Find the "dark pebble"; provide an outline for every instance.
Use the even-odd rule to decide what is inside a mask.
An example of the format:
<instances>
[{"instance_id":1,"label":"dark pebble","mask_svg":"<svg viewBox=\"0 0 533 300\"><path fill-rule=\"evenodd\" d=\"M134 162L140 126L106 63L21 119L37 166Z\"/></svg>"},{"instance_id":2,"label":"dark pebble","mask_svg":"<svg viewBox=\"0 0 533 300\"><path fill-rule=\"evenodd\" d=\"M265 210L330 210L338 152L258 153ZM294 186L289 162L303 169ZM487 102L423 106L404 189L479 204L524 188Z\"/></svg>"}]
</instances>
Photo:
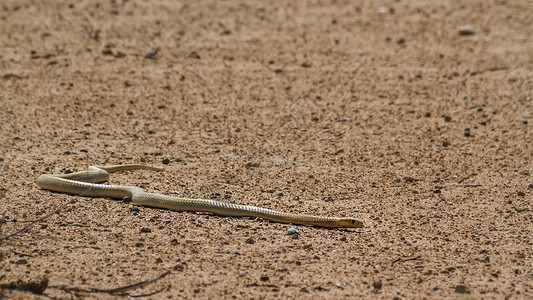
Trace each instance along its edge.
<instances>
[{"instance_id":1,"label":"dark pebble","mask_svg":"<svg viewBox=\"0 0 533 300\"><path fill-rule=\"evenodd\" d=\"M162 163L166 165L168 165L170 163L170 159L166 158L162 160Z\"/></svg>"},{"instance_id":2,"label":"dark pebble","mask_svg":"<svg viewBox=\"0 0 533 300\"><path fill-rule=\"evenodd\" d=\"M382 282L380 281L375 281L373 284L374 289L379 290L382 288Z\"/></svg>"},{"instance_id":3,"label":"dark pebble","mask_svg":"<svg viewBox=\"0 0 533 300\"><path fill-rule=\"evenodd\" d=\"M150 233L151 231L150 227L146 226L143 226L140 230L140 232L145 233Z\"/></svg>"},{"instance_id":4,"label":"dark pebble","mask_svg":"<svg viewBox=\"0 0 533 300\"><path fill-rule=\"evenodd\" d=\"M160 258L157 258L155 263L158 264L162 264L163 262L164 261Z\"/></svg>"},{"instance_id":5,"label":"dark pebble","mask_svg":"<svg viewBox=\"0 0 533 300\"><path fill-rule=\"evenodd\" d=\"M446 122L450 122L452 120L451 116L446 115L447 116L444 116L445 123Z\"/></svg>"},{"instance_id":6,"label":"dark pebble","mask_svg":"<svg viewBox=\"0 0 533 300\"><path fill-rule=\"evenodd\" d=\"M525 192L523 191L517 191L517 195L521 197L524 197L525 196Z\"/></svg>"},{"instance_id":7,"label":"dark pebble","mask_svg":"<svg viewBox=\"0 0 533 300\"><path fill-rule=\"evenodd\" d=\"M63 152L65 155L70 155L71 153L71 152L67 150Z\"/></svg>"},{"instance_id":8,"label":"dark pebble","mask_svg":"<svg viewBox=\"0 0 533 300\"><path fill-rule=\"evenodd\" d=\"M260 166L260 163L258 162L247 162L245 166L248 168L256 168Z\"/></svg>"},{"instance_id":9,"label":"dark pebble","mask_svg":"<svg viewBox=\"0 0 533 300\"><path fill-rule=\"evenodd\" d=\"M139 241L138 240L135 244L135 247L142 247L143 245L143 243Z\"/></svg>"},{"instance_id":10,"label":"dark pebble","mask_svg":"<svg viewBox=\"0 0 533 300\"><path fill-rule=\"evenodd\" d=\"M429 118L430 116L431 118L431 113L429 112L428 111L425 115L425 117Z\"/></svg>"},{"instance_id":11,"label":"dark pebble","mask_svg":"<svg viewBox=\"0 0 533 300\"><path fill-rule=\"evenodd\" d=\"M255 240L254 239L250 237L251 238L247 238L245 242L249 244L255 244Z\"/></svg>"},{"instance_id":12,"label":"dark pebble","mask_svg":"<svg viewBox=\"0 0 533 300\"><path fill-rule=\"evenodd\" d=\"M23 257L20 257L15 260L15 264L19 265L23 264L27 264L28 263L27 259Z\"/></svg>"},{"instance_id":13,"label":"dark pebble","mask_svg":"<svg viewBox=\"0 0 533 300\"><path fill-rule=\"evenodd\" d=\"M470 293L469 289L464 285L462 284L458 284L457 286L456 284L455 291L457 293Z\"/></svg>"},{"instance_id":14,"label":"dark pebble","mask_svg":"<svg viewBox=\"0 0 533 300\"><path fill-rule=\"evenodd\" d=\"M260 280L263 281L268 281L269 280L269 276L263 275L261 277L260 275Z\"/></svg>"},{"instance_id":15,"label":"dark pebble","mask_svg":"<svg viewBox=\"0 0 533 300\"><path fill-rule=\"evenodd\" d=\"M450 144L450 142L448 141L444 141L442 144L443 147L448 147Z\"/></svg>"},{"instance_id":16,"label":"dark pebble","mask_svg":"<svg viewBox=\"0 0 533 300\"><path fill-rule=\"evenodd\" d=\"M173 239L172 239L170 243L172 244L170 245L177 245L178 244L178 240L175 238Z\"/></svg>"}]
</instances>

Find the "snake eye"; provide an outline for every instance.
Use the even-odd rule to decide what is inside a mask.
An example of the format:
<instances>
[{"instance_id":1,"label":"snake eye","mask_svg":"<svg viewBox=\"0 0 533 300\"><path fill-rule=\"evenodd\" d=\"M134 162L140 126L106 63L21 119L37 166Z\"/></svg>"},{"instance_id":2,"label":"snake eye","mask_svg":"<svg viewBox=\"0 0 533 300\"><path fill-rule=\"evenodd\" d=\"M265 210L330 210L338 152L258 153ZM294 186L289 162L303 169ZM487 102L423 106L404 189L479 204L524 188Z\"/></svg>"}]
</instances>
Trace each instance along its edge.
<instances>
[{"instance_id":1,"label":"snake eye","mask_svg":"<svg viewBox=\"0 0 533 300\"><path fill-rule=\"evenodd\" d=\"M355 220L350 221L353 223L351 224L355 224Z\"/></svg>"}]
</instances>

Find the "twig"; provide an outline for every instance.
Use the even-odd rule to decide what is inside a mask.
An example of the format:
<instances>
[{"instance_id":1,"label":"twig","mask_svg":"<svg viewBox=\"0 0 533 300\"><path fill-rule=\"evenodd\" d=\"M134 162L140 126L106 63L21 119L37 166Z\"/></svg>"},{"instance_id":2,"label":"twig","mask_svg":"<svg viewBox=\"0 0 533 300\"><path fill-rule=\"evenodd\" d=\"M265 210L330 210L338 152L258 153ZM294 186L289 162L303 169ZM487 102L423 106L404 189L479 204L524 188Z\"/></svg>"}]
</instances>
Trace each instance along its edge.
<instances>
[{"instance_id":1,"label":"twig","mask_svg":"<svg viewBox=\"0 0 533 300\"><path fill-rule=\"evenodd\" d=\"M397 262L403 262L417 260L421 258L422 257L420 254L419 256L412 258L398 258L396 259L392 262L393 264Z\"/></svg>"},{"instance_id":2,"label":"twig","mask_svg":"<svg viewBox=\"0 0 533 300\"><path fill-rule=\"evenodd\" d=\"M445 183L445 184L454 186L465 187L479 187L483 185L479 184L468 184L452 183Z\"/></svg>"},{"instance_id":3,"label":"twig","mask_svg":"<svg viewBox=\"0 0 533 300\"><path fill-rule=\"evenodd\" d=\"M64 285L60 286L50 286L49 288L59 289L67 292L71 291L75 292L96 293L107 293L112 294L121 293L125 294L124 292L135 288L140 287L155 281L171 273L172 271L168 270L155 276L149 279L144 280L136 283L120 287L108 289L95 288L85 289L77 287L72 287Z\"/></svg>"},{"instance_id":4,"label":"twig","mask_svg":"<svg viewBox=\"0 0 533 300\"><path fill-rule=\"evenodd\" d=\"M60 211L64 206L64 205L60 207L40 218L36 220L31 221L28 225L25 226L21 229L16 231L0 237L0 242L4 240L6 240L16 235L18 235L27 232L31 227L37 223L42 221L51 216L54 214L59 213Z\"/></svg>"}]
</instances>

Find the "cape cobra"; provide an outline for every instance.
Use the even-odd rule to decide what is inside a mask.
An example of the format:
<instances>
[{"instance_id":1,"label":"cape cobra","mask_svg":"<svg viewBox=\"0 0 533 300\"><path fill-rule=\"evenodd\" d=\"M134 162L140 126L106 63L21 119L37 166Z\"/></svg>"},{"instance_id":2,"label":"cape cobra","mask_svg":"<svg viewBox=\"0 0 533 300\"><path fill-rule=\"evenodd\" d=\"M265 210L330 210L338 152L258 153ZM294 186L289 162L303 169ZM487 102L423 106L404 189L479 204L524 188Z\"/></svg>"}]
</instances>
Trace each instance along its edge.
<instances>
[{"instance_id":1,"label":"cape cobra","mask_svg":"<svg viewBox=\"0 0 533 300\"><path fill-rule=\"evenodd\" d=\"M353 218L338 218L323 216L314 216L288 213L252 206L235 204L212 200L183 198L144 192L140 187L116 185L98 184L109 180L109 173L125 170L132 170L141 169L159 171L163 171L163 168L144 165L133 165L93 166L89 166L87 170L68 174L56 175L43 174L38 178L36 183L40 188L79 196L104 197L119 199L130 198L133 204L179 211L208 212L223 216L257 217L275 222L335 228L356 228L363 227L363 223Z\"/></svg>"}]
</instances>

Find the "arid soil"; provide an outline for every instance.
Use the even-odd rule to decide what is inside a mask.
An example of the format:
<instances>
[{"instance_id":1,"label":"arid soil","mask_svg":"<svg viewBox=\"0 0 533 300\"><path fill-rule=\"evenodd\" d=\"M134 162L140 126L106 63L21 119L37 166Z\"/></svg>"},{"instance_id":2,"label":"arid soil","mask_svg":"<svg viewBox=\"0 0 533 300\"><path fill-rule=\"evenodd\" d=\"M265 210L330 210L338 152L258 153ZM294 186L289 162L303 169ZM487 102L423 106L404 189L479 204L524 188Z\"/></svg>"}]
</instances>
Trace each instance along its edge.
<instances>
[{"instance_id":1,"label":"arid soil","mask_svg":"<svg viewBox=\"0 0 533 300\"><path fill-rule=\"evenodd\" d=\"M533 297L533 3L529 1L412 1L158 1L140 0L64 1L2 0L0 8L0 298L27 299L111 299L135 295L153 299L352 299L357 298L414 299L524 299ZM39 189L34 182L40 174L83 170L87 165L132 164L166 165L164 173L141 171L112 174L111 183L135 185L162 194L221 200L297 213L360 218L366 225L360 229L330 229L274 223L259 219L221 217L205 213L177 212L135 206L125 201L68 195Z\"/></svg>"}]
</instances>

